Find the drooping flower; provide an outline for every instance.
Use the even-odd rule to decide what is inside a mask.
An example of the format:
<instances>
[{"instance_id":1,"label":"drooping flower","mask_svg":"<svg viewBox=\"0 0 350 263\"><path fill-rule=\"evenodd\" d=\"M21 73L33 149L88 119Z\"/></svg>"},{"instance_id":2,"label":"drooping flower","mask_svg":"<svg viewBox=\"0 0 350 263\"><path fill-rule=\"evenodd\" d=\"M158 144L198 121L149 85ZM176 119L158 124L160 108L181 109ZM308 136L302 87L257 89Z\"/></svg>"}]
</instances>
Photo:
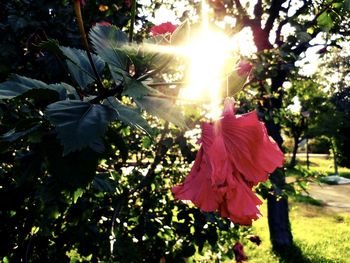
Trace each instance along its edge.
<instances>
[{"instance_id":1,"label":"drooping flower","mask_svg":"<svg viewBox=\"0 0 350 263\"><path fill-rule=\"evenodd\" d=\"M240 242L236 242L233 248L235 256L235 259L237 263L242 263L242 262L247 260L248 258L244 252L243 246Z\"/></svg>"},{"instance_id":2,"label":"drooping flower","mask_svg":"<svg viewBox=\"0 0 350 263\"><path fill-rule=\"evenodd\" d=\"M156 25L150 28L152 29L150 30L153 36L160 35L160 34L173 33L177 27L170 22L166 22L159 25Z\"/></svg>"},{"instance_id":3,"label":"drooping flower","mask_svg":"<svg viewBox=\"0 0 350 263\"><path fill-rule=\"evenodd\" d=\"M252 65L250 62L242 60L243 61L239 61L241 62L239 63L237 72L239 76L245 76L249 74L253 66Z\"/></svg>"},{"instance_id":4,"label":"drooping flower","mask_svg":"<svg viewBox=\"0 0 350 263\"><path fill-rule=\"evenodd\" d=\"M221 119L213 123L202 123L202 129L201 146L189 175L183 184L171 188L176 198L182 200L190 200L198 207L205 212L218 211L222 217L228 218L235 223L249 225L261 215L258 208L262 203L252 190L252 187L260 182L267 180L270 173L283 164L284 157L278 146L268 135L264 124L258 120L257 116L255 111L237 117L234 112L234 102L230 99L225 101L224 111Z\"/></svg>"}]
</instances>

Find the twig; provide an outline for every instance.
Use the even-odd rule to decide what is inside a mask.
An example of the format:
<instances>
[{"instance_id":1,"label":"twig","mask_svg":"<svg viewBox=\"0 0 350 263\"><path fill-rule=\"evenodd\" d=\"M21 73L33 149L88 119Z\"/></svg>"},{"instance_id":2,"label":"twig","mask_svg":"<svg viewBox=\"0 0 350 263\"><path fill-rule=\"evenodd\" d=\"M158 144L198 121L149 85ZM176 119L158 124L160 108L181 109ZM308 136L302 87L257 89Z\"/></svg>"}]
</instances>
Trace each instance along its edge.
<instances>
[{"instance_id":1,"label":"twig","mask_svg":"<svg viewBox=\"0 0 350 263\"><path fill-rule=\"evenodd\" d=\"M129 32L129 43L132 43L133 41L133 34L135 21L137 5L136 0L132 0L131 13L130 27Z\"/></svg>"},{"instance_id":2,"label":"twig","mask_svg":"<svg viewBox=\"0 0 350 263\"><path fill-rule=\"evenodd\" d=\"M81 35L82 41L88 57L88 59L95 75L96 76L97 86L99 93L103 94L106 90L102 83L102 82L98 73L95 65L92 59L92 58L89 45L87 39L84 27L81 11L81 6L80 1L76 0L74 2L74 8L79 28L79 30Z\"/></svg>"}]
</instances>

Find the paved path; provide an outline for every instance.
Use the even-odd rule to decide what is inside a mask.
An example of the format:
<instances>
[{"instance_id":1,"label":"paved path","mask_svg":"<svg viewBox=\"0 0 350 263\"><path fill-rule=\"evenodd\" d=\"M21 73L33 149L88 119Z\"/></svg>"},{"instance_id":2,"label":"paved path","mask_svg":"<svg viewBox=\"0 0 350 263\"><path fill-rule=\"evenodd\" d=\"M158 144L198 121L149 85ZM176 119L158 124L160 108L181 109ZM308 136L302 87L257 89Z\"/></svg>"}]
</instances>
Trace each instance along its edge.
<instances>
[{"instance_id":1,"label":"paved path","mask_svg":"<svg viewBox=\"0 0 350 263\"><path fill-rule=\"evenodd\" d=\"M313 183L309 190L310 195L315 199L320 200L324 202L326 208L333 211L343 213L350 213L350 184L336 185L332 185L322 184L320 185Z\"/></svg>"}]
</instances>

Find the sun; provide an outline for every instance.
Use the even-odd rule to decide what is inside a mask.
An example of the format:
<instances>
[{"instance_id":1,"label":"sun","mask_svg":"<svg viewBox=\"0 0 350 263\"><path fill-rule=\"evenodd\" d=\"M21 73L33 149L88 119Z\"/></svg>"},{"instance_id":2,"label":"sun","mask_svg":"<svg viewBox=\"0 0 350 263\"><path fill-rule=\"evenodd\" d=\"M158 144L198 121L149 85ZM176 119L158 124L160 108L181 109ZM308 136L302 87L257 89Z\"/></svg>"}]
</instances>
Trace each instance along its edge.
<instances>
[{"instance_id":1,"label":"sun","mask_svg":"<svg viewBox=\"0 0 350 263\"><path fill-rule=\"evenodd\" d=\"M147 48L158 52L178 55L186 60L184 84L178 96L179 100L195 103L201 103L210 113L209 117L218 117L224 97L229 96L228 91L228 77L237 69L242 47L250 50L251 42L248 38L253 39L244 31L244 35L238 34L229 36L223 33L225 31L218 25L216 28L212 25L209 26L209 18L210 8L206 1L202 0L201 4L202 8L200 25L195 34L192 32L187 43L183 43L179 46L163 45L148 45Z\"/></svg>"},{"instance_id":2,"label":"sun","mask_svg":"<svg viewBox=\"0 0 350 263\"><path fill-rule=\"evenodd\" d=\"M219 106L223 100L222 95L222 89L226 84L226 78L229 72L233 70L238 58L235 50L237 46L236 41L238 40L224 34L223 32L219 30L215 31L209 27L208 17L209 7L204 0L202 2L202 18L200 31L198 33L184 48L189 64L186 81L187 85L183 88L179 94L180 98L184 98L192 100L203 100L208 101L210 113L211 117L217 117L220 111Z\"/></svg>"}]
</instances>

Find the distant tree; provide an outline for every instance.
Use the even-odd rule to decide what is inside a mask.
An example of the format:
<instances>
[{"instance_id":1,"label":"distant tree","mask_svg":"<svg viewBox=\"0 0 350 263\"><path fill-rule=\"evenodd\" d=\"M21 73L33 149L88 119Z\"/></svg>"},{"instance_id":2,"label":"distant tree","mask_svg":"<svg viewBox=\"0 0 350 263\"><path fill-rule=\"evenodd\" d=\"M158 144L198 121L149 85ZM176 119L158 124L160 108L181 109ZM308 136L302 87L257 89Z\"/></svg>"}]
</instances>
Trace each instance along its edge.
<instances>
[{"instance_id":1,"label":"distant tree","mask_svg":"<svg viewBox=\"0 0 350 263\"><path fill-rule=\"evenodd\" d=\"M349 136L350 128L350 101L349 97L350 91L350 58L347 42L344 42L341 49L337 48L337 49L334 48L324 56L324 60L320 68L323 79L332 95L332 99L331 100L334 106L333 112L330 114L334 117L325 121L325 124L331 120L336 121L336 125L334 122L332 127L337 127L332 137L338 161L343 166L350 167L350 150L349 152L350 142Z\"/></svg>"}]
</instances>

